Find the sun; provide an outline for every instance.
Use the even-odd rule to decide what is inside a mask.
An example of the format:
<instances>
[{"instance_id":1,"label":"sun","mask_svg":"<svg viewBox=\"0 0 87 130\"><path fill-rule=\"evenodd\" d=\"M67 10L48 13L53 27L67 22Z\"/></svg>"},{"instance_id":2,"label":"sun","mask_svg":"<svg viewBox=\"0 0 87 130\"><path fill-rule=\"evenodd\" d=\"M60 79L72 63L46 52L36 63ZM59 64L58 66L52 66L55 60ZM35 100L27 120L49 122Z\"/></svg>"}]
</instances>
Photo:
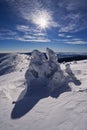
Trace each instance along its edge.
<instances>
[{"instance_id":1,"label":"sun","mask_svg":"<svg viewBox=\"0 0 87 130\"><path fill-rule=\"evenodd\" d=\"M51 14L49 12L45 11L37 11L39 12L36 11L32 16L32 20L35 25L40 29L42 30L50 27L50 23L52 19L51 16Z\"/></svg>"},{"instance_id":2,"label":"sun","mask_svg":"<svg viewBox=\"0 0 87 130\"><path fill-rule=\"evenodd\" d=\"M48 23L47 19L41 16L41 18L40 16L37 20L37 25L42 29L43 29L47 28L48 24Z\"/></svg>"}]
</instances>

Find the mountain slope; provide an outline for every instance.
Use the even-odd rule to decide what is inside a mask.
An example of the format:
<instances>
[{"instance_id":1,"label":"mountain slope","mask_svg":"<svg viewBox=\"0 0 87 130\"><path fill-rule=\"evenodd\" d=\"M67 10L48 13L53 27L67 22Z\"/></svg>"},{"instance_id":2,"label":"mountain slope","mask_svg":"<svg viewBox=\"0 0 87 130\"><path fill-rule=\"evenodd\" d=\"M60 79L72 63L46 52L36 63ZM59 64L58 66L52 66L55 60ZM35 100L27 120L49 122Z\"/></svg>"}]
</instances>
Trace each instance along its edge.
<instances>
[{"instance_id":1,"label":"mountain slope","mask_svg":"<svg viewBox=\"0 0 87 130\"><path fill-rule=\"evenodd\" d=\"M29 56L24 54L14 53L12 54L8 54L0 58L0 75L1 75L15 71L20 71L25 68L26 68L27 65L28 67L29 61Z\"/></svg>"}]
</instances>

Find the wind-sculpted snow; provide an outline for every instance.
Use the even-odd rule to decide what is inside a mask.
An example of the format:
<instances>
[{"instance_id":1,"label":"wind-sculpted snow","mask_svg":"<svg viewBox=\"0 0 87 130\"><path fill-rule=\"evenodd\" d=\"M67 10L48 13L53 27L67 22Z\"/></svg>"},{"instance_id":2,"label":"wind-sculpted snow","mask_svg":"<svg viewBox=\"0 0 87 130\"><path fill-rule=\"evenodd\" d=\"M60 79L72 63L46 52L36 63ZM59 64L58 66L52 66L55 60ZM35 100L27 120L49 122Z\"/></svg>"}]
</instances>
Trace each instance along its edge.
<instances>
[{"instance_id":1,"label":"wind-sculpted snow","mask_svg":"<svg viewBox=\"0 0 87 130\"><path fill-rule=\"evenodd\" d=\"M34 50L32 53L31 58L28 69L25 74L25 80L26 78L25 84L27 85L27 89L25 94L21 100L19 100L21 95L23 94L23 91L19 97L18 101L13 103L16 103L11 115L12 118L19 118L26 114L29 111L33 108L40 99L45 98L49 96L56 98L62 93L68 91L72 90L71 89L69 86L69 82L72 82L76 84L74 85L79 85L81 84L79 80L77 80L77 79L70 68L69 64L68 66L67 64L66 67L65 71L61 69L60 63L58 63L56 54L51 50L47 48L46 52L47 56L47 60L44 55L44 54L38 51L39 50ZM19 109L22 108L21 110Z\"/></svg>"},{"instance_id":2,"label":"wind-sculpted snow","mask_svg":"<svg viewBox=\"0 0 87 130\"><path fill-rule=\"evenodd\" d=\"M75 82L75 80L78 82L68 64L66 66L65 72L61 69L60 64L57 60L57 55L50 49L48 48L46 49L47 59L45 58L44 54L38 51L39 50L34 50L32 53L32 58L31 58L28 70L26 72L25 76L27 85L29 89L33 89L42 88L42 87L46 89L49 89L50 92L54 90L56 88L61 87L67 84L68 86L69 81Z\"/></svg>"}]
</instances>

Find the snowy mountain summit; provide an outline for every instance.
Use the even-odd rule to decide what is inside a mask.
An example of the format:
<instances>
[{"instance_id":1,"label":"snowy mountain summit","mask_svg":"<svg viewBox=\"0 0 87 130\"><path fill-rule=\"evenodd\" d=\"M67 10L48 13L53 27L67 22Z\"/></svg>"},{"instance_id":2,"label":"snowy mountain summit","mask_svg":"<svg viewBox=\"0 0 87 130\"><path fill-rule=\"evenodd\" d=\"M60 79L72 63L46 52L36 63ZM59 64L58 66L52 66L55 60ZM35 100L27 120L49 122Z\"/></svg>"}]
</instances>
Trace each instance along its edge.
<instances>
[{"instance_id":1,"label":"snowy mountain summit","mask_svg":"<svg viewBox=\"0 0 87 130\"><path fill-rule=\"evenodd\" d=\"M0 74L1 72L0 79L0 129L3 130L7 129L8 130L63 130L86 130L87 128L87 73L87 60L78 61L76 62L74 61L66 63L58 63L58 59L56 54L51 49L47 48L46 51L46 55L37 50L34 50L31 54L31 56L27 54L7 54L1 58L0 59Z\"/></svg>"}]
</instances>

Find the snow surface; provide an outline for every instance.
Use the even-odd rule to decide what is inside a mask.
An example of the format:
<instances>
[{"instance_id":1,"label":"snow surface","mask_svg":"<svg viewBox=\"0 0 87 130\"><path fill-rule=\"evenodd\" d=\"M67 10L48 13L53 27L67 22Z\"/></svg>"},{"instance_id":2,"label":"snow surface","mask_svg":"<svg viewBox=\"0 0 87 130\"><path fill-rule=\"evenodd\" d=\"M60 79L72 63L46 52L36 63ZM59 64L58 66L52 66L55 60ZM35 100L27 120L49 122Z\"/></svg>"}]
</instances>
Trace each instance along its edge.
<instances>
[{"instance_id":1,"label":"snow surface","mask_svg":"<svg viewBox=\"0 0 87 130\"><path fill-rule=\"evenodd\" d=\"M28 59L27 55L21 54L16 54L16 57L22 57L15 60L20 69L15 69L15 70L0 76L0 130L54 130L86 130L87 128L87 60L65 63L60 64L56 62L56 56L53 51L52 55L51 53L52 51L48 49L49 53L48 54L48 59L45 59L44 55L38 51L36 50L32 52L32 57ZM10 57L11 56L15 54L10 54L8 57L8 63L7 64L6 59L3 59L3 63L6 67L5 61L7 65L15 61L11 59L9 59ZM34 72L34 77L31 72L35 70L38 72L38 77L40 78L37 78L37 73ZM35 88L35 84L39 84L40 87ZM47 71L48 77L44 76L45 71L46 73ZM48 89L44 89L45 84ZM17 68L16 64L14 68ZM52 69L53 73L50 73ZM54 73L55 67L56 71ZM34 82L31 80L34 79ZM51 61L50 59L51 56ZM17 60L20 59L22 60ZM33 70L32 68L33 65Z\"/></svg>"}]
</instances>

